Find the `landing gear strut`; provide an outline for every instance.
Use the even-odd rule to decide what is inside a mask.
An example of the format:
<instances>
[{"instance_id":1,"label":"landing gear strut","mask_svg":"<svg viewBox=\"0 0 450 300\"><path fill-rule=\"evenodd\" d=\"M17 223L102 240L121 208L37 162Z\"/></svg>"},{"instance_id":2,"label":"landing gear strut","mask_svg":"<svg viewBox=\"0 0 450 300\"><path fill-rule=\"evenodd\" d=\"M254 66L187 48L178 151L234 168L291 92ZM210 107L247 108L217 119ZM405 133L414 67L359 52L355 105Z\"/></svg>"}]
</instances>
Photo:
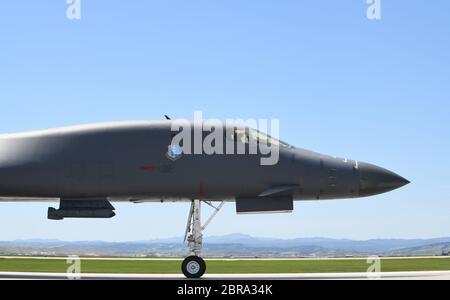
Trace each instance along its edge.
<instances>
[{"instance_id":1,"label":"landing gear strut","mask_svg":"<svg viewBox=\"0 0 450 300\"><path fill-rule=\"evenodd\" d=\"M206 271L206 262L200 257L203 245L203 237L202 232L207 227L223 206L224 202L222 201L218 207L214 206L210 201L193 200L191 206L187 223L185 237L184 241L188 243L189 251L189 256L182 262L182 273L188 278L199 278L203 276ZM206 223L202 227L201 220L201 203L204 202L215 210Z\"/></svg>"}]
</instances>

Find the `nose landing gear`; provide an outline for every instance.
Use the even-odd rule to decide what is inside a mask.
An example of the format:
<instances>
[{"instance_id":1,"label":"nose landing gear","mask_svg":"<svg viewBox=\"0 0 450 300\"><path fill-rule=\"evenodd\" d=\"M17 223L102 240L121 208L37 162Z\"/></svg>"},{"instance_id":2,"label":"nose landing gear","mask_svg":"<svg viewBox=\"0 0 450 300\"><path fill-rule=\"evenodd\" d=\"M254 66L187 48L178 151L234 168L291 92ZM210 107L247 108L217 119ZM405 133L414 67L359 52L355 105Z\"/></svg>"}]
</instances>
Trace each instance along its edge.
<instances>
[{"instance_id":1,"label":"nose landing gear","mask_svg":"<svg viewBox=\"0 0 450 300\"><path fill-rule=\"evenodd\" d=\"M203 237L202 232L209 224L221 209L224 204L223 200L216 208L210 201L193 200L191 206L188 218L185 235L185 242L187 241L190 255L183 261L181 269L184 275L188 278L201 278L206 271L206 262L200 257L203 246ZM214 212L203 226L201 224L201 202L204 202L215 210Z\"/></svg>"}]
</instances>

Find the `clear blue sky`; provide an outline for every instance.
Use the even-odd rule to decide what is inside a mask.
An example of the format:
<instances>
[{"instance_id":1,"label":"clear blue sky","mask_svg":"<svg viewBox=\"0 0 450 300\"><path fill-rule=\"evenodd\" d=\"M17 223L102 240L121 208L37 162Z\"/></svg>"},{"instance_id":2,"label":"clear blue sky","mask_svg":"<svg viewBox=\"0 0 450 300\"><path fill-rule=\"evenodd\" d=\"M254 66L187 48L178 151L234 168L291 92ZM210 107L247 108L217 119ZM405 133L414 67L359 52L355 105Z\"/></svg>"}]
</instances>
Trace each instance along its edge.
<instances>
[{"instance_id":1,"label":"clear blue sky","mask_svg":"<svg viewBox=\"0 0 450 300\"><path fill-rule=\"evenodd\" d=\"M69 21L66 17L66 0L38 0L33 1L3 1L0 5L0 132L14 132L90 122L142 119L159 119L168 114L175 118L192 118L194 110L202 110L207 118L280 118L282 139L297 146L329 154L367 161L387 167L413 181L408 187L387 194L366 199L325 202L297 202L294 214L288 215L237 216L231 203L215 220L205 234L210 235L238 232L261 236L295 237L318 236L362 239L384 237L412 238L450 236L450 32L450 1L382 0L382 20L370 22L366 17L366 1L233 0L221 1L202 0L128 1L82 0L81 21ZM72 220L53 222L46 220L47 204L0 204L0 240L24 238L55 238L71 240L136 240L183 235L188 209L187 204L117 204L117 217L111 220Z\"/></svg>"}]
</instances>

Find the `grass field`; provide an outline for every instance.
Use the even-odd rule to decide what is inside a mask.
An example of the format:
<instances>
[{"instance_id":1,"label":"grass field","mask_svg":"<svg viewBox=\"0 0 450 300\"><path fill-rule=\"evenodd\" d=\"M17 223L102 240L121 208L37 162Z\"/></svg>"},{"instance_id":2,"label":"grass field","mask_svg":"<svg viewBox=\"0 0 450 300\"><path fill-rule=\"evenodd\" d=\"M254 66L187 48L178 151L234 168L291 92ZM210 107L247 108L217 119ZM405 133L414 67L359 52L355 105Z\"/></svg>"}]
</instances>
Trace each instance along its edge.
<instances>
[{"instance_id":1,"label":"grass field","mask_svg":"<svg viewBox=\"0 0 450 300\"><path fill-rule=\"evenodd\" d=\"M344 260L207 260L208 273L213 274L239 274L248 273L252 274L269 273L328 273L367 272L368 265L365 259L346 259ZM179 274L181 261L173 260L85 260L81 259L81 273L88 273L156 274ZM69 265L64 259L48 259L0 258L0 272L38 272L65 273ZM409 271L437 271L450 270L450 258L420 258L416 259L381 259L381 272Z\"/></svg>"}]
</instances>

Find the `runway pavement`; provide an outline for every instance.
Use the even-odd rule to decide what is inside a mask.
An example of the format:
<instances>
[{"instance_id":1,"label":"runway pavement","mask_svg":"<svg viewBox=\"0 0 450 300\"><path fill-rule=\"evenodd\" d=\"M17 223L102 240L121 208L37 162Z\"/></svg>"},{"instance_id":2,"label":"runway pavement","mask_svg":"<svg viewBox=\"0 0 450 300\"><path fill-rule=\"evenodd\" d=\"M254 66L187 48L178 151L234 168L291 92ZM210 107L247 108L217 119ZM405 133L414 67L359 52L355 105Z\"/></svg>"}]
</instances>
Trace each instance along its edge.
<instances>
[{"instance_id":1,"label":"runway pavement","mask_svg":"<svg viewBox=\"0 0 450 300\"><path fill-rule=\"evenodd\" d=\"M321 260L319 261L328 260L367 260L367 256L360 257L356 256L354 257L321 257L285 258L281 257L277 258L263 258L241 257L224 258L222 257L206 257L205 260L210 261L275 261L279 260L286 261L294 261L301 260L299 261ZM183 258L179 258L170 257L166 258L162 257L158 258L125 257L81 257L82 260L96 260L119 261L183 261ZM0 259L26 259L49 260L66 260L69 256L0 256ZM385 260L394 259L449 259L449 256L419 256L397 257L393 256L389 257L385 256L379 256L379 258Z\"/></svg>"},{"instance_id":2,"label":"runway pavement","mask_svg":"<svg viewBox=\"0 0 450 300\"><path fill-rule=\"evenodd\" d=\"M450 280L450 271L439 271L437 272L395 272L373 273L338 273L304 274L209 274L204 276L203 280L378 280ZM153 274L149 275L137 274L83 274L79 275L75 274L57 273L29 273L7 272L0 272L0 280L66 280L70 279L93 280L181 280L185 279L182 275L174 274Z\"/></svg>"}]
</instances>

